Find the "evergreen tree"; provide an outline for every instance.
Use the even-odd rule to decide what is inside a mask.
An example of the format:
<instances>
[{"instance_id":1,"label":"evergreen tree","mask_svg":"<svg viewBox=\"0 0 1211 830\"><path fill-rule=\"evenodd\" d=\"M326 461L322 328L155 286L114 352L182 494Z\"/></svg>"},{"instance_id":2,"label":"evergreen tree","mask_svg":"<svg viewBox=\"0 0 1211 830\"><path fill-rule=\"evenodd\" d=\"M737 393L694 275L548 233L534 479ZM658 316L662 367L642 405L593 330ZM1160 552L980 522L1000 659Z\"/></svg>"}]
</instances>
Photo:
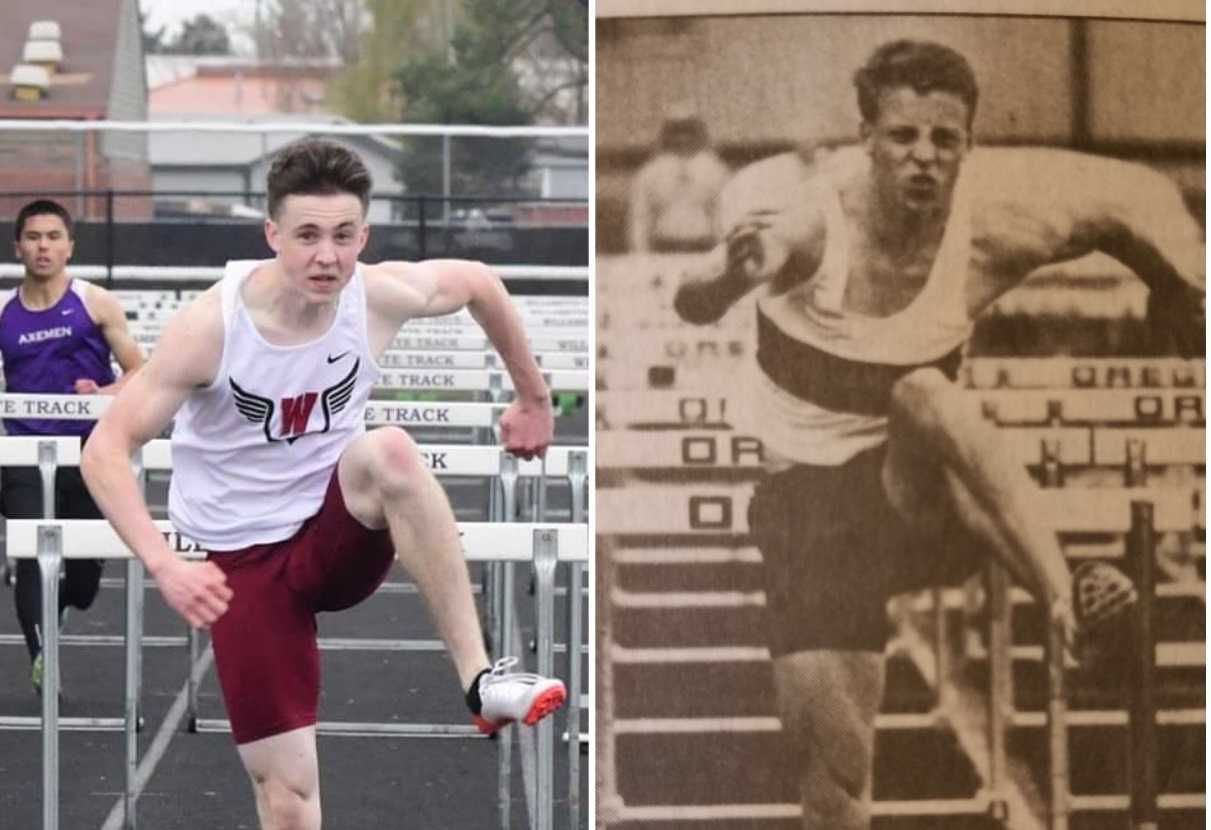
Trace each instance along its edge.
<instances>
[{"instance_id":1,"label":"evergreen tree","mask_svg":"<svg viewBox=\"0 0 1211 830\"><path fill-rule=\"evenodd\" d=\"M405 122L515 126L532 124L559 90L533 90L524 88L520 71L530 62L543 59L566 42L579 53L571 56L583 66L587 55L587 11L577 0L463 0L459 22L454 26L448 49L431 50L408 56L394 74L406 107L403 113ZM520 179L528 171L531 142L521 139L455 139L451 141L451 193L502 196L520 195ZM441 139L409 139L401 176L413 193L440 193L442 185ZM565 86L582 85L588 69L584 70Z\"/></svg>"},{"instance_id":2,"label":"evergreen tree","mask_svg":"<svg viewBox=\"0 0 1211 830\"><path fill-rule=\"evenodd\" d=\"M231 55L231 48L228 33L224 27L206 14L200 14L185 22L176 39L163 47L164 52L174 54L205 55Z\"/></svg>"}]
</instances>

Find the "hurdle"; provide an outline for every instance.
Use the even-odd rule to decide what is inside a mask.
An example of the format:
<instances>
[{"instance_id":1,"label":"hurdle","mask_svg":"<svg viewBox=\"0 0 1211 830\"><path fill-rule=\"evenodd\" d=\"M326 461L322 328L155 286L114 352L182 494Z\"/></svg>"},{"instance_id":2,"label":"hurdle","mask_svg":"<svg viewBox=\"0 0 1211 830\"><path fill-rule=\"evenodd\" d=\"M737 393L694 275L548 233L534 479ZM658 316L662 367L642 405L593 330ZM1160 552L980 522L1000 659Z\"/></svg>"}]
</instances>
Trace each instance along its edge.
<instances>
[{"instance_id":1,"label":"hurdle","mask_svg":"<svg viewBox=\"0 0 1211 830\"><path fill-rule=\"evenodd\" d=\"M1054 390L1028 392L1030 416L998 430L997 437L1021 463L1039 467L1044 485L1058 486L1066 466L1118 467L1127 489L1112 494L1076 489L1045 509L1045 522L1063 532L1095 533L1111 530L1126 537L1128 563L1140 560L1143 541L1158 532L1192 530L1205 526L1199 511L1205 497L1202 485L1180 488L1143 487L1147 465L1204 465L1206 439L1200 425L1202 392L1194 389L1197 410L1173 402L1192 398L1190 389L1102 389L1084 404ZM625 489L599 491L599 514L628 517L618 533L599 527L607 539L648 546L675 539L716 540L719 561L742 561L738 548L747 536L743 487L711 487L719 482L749 481L762 465L764 453L759 439L732 429L728 398L721 393L695 394L664 390L609 392L599 397L599 407L628 414L628 424L613 423L598 432L598 451L611 470L626 471L625 483L643 492L627 495ZM1147 826L1158 808L1202 808L1203 800L1192 793L1157 793L1147 777L1132 779L1132 796L1072 796L1067 789L1067 725L1126 723L1127 715L1095 712L1066 713L1063 680L1064 663L1057 630L1050 630L1043 651L1051 675L1046 716L1013 711L1009 662L1024 651L1009 648L1007 609L1011 594L1002 569L1001 584L990 591L990 649L992 679L988 728L989 768L984 791L968 803L933 804L947 813L974 810L1005 818L1012 800L1005 797L1006 761L1004 734L1006 725L1048 726L1052 800L1047 809L1050 828L1066 828L1069 810L1130 809L1145 816L1140 826ZM718 805L708 808L622 806L620 820L727 819L797 816L797 805L761 805ZM1132 729L1155 731L1156 724L1204 722L1199 711L1156 711L1146 702L1132 706ZM1187 660L1173 644L1136 648L1136 676L1152 675L1152 660ZM923 805L874 803L873 814L922 814ZM666 493L645 483L663 481L694 485L679 499L664 499ZM643 725L620 723L623 735L632 728L697 730L693 724L661 724L649 719ZM994 403L1012 402L1014 393L998 389L983 414L994 417L1006 413ZM1146 739L1131 743L1135 766L1155 756ZM636 511L677 517L673 522L635 521ZM937 649L937 677L946 676L946 649ZM944 619L940 590L934 590L934 619ZM1080 516L1085 498L1094 500L1093 516ZM1174 594L1140 579L1149 593ZM1140 394L1163 405L1139 407ZM880 715L879 728L894 728L897 724ZM643 657L622 648L625 662ZM671 553L659 561L680 561ZM970 394L988 399L983 389ZM697 659L683 648L685 660Z\"/></svg>"},{"instance_id":2,"label":"hurdle","mask_svg":"<svg viewBox=\"0 0 1211 830\"><path fill-rule=\"evenodd\" d=\"M503 525L516 520L519 485L525 480L533 480L543 487L551 477L566 481L570 491L572 524L583 523L587 484L587 449L582 447L554 446L549 448L545 459L521 460L497 446L446 445L425 445L420 448L427 467L436 477L464 477L485 478L502 497L491 506L489 521ZM443 735L475 735L474 727L400 723L380 724L325 722L317 727L318 734L368 733L415 737ZM147 470L172 471L171 441L159 438L144 447L144 465ZM196 687L190 674L189 709L189 730L199 732L224 732L229 730L226 720L199 718ZM490 612L494 643L503 644L512 626L511 618L504 605ZM539 646L539 672L550 669L554 645L549 641ZM433 651L440 648L439 641L407 641L401 651ZM196 660L198 648L196 629L189 628L191 664ZM508 570L510 560L484 559L490 565L503 565ZM494 596L501 602L512 593L503 590ZM554 614L543 605L539 605L539 613ZM533 521L542 523L546 516L539 516ZM578 660L573 667L579 672Z\"/></svg>"},{"instance_id":3,"label":"hurdle","mask_svg":"<svg viewBox=\"0 0 1211 830\"><path fill-rule=\"evenodd\" d=\"M750 531L744 519L747 487L695 484L674 495L656 486L638 485L622 490L598 490L598 510L601 515L628 516L626 527L617 531L598 525L599 532L620 545L632 542L639 546L654 538L696 539L700 545L707 538L722 545L744 545ZM1140 487L1104 492L1090 499L1081 513L1083 497L1094 496L1094 491L1055 492L1059 504L1046 511L1045 522L1059 532L1085 532L1103 530L1144 536L1155 532L1191 529L1196 521L1189 497L1202 491L1197 486L1186 489ZM1004 756L993 742L985 789L972 798L922 804L907 802L874 802L873 815L989 814L1004 817L1009 813ZM623 806L619 820L674 821L697 817L719 821L727 818L786 817L797 815L798 805L767 804L748 809L738 805L717 805L717 809L636 807ZM1005 694L994 696L998 712L989 718L989 740L1001 735L1007 722L1044 724L1041 719L1019 717L1004 705ZM712 728L708 723L644 721L638 724L616 723L617 734L627 734L632 728L695 732ZM901 728L936 720L936 714L880 716L876 724L881 728ZM675 653L651 654L652 659L694 661L709 659L704 652L698 656L690 648ZM770 659L766 648L734 649L731 659L762 661ZM1191 714L1180 712L1163 715L1141 716L1144 723L1184 722ZM1073 807L1112 809L1116 801L1103 803L1082 798L1073 799ZM775 720L747 723L740 719L735 728L767 730L776 728ZM1162 794L1160 804L1189 803L1188 794ZM623 661L643 660L643 655L621 649ZM1134 505L1145 502L1151 504L1151 517L1144 517ZM1099 723L1105 716L1084 719ZM995 636L989 649L997 648ZM1003 736L996 738L1003 748ZM1083 722L1079 715L1072 722Z\"/></svg>"},{"instance_id":4,"label":"hurdle","mask_svg":"<svg viewBox=\"0 0 1211 830\"><path fill-rule=\"evenodd\" d=\"M463 370L455 369L446 371L385 370L375 388L382 391L412 391L491 392L498 391L510 393L515 391L512 381L508 373L498 370ZM587 392L592 378L585 371L542 371L543 380L551 391L564 391Z\"/></svg>"},{"instance_id":5,"label":"hurdle","mask_svg":"<svg viewBox=\"0 0 1211 830\"><path fill-rule=\"evenodd\" d=\"M43 626L51 620L44 642L47 684L58 682L58 641L54 610L58 601L58 583L47 575L56 574L64 558L126 559L136 567L139 563L105 520L76 520L54 521L31 519L8 522L7 556L17 559L36 558L43 574ZM541 575L537 591L548 609L552 601L554 569L559 562L588 562L588 532L586 526L570 524L509 524L474 522L459 524L467 559L474 561L534 561ZM56 694L43 695L43 830L58 830L59 759L58 754L58 704ZM134 828L137 803L134 778L137 750L134 737L133 688L128 684L126 724L126 828ZM552 780L549 772L539 776L535 810L537 827L549 830L552 826ZM156 525L180 554L193 558L203 555L197 545L181 535L166 521L157 521ZM539 765L545 769L553 765L553 743L549 729L539 733ZM128 654L137 649L138 632L128 631ZM128 660L128 682L133 670ZM540 626L549 618L540 614ZM128 611L128 626L133 621Z\"/></svg>"},{"instance_id":6,"label":"hurdle","mask_svg":"<svg viewBox=\"0 0 1211 830\"><path fill-rule=\"evenodd\" d=\"M79 466L80 442L77 436L2 436L0 440L5 466L38 467L42 489L43 519L55 519L55 474L58 466ZM61 726L65 729L75 731L117 731L124 728L125 719L117 717L74 717L62 719ZM11 716L0 716L0 730L28 730L38 728L41 721L39 717ZM142 599L141 592L132 585L132 581L137 581L137 575L128 567L126 574L126 598L128 613L133 613ZM45 643L52 636L57 640L59 635L57 614L52 631L48 630L44 619L41 624ZM127 681L130 679L130 642L127 646ZM58 688L59 679L56 672L53 686L47 685L43 688ZM43 579L43 604L45 602L46 576ZM46 698L56 695L43 695L43 707L45 712ZM55 579L57 591L58 574L56 570Z\"/></svg>"},{"instance_id":7,"label":"hurdle","mask_svg":"<svg viewBox=\"0 0 1211 830\"><path fill-rule=\"evenodd\" d=\"M496 446L422 445L422 454L429 469L437 475L488 477L503 493L487 526L516 528L526 526L497 524L516 517L518 478L535 478L543 494L550 476L568 480L573 522L585 520L587 493L587 448L553 445L544 459L520 460ZM127 729L128 800L131 796L135 772L135 731L141 672L142 570L138 559L128 559L125 719L59 721L56 710L48 716L46 697L42 722L69 727ZM44 491L53 493L55 466L79 464L79 438L40 439L0 437L10 463L24 465L37 463L42 471ZM537 595L540 673L553 674L554 577L556 564L537 555L531 558L538 574ZM322 722L316 725L319 735L479 736L473 725L379 724ZM197 631L188 628L187 700L191 732L229 732L227 721L198 718L197 679L192 669L199 657ZM569 639L569 713L579 710L581 641L578 631L581 608L579 590L570 593L570 615L577 632ZM146 472L172 470L171 441L157 438L140 449L133 464L140 481ZM94 418L108 401L106 397L55 396L70 406L70 418ZM509 809L508 739L501 741L501 783L499 792L502 817ZM5 396L0 404L29 405L44 411L48 396ZM539 793L550 793L553 787L553 760L539 765ZM552 757L552 722L548 719L539 725L539 745ZM42 558L44 599L51 581L55 592L52 607L57 607L58 582L44 577L50 567L57 573L58 563ZM587 527L574 523L585 530L585 553L571 562L575 583L579 583L587 558ZM197 554L195 547L175 533L167 536L175 550L185 555ZM497 614L497 643L503 643L512 625L511 616ZM570 788L578 788L579 758L577 751L569 752ZM44 644L48 664L58 648L57 625ZM409 640L404 650L433 650L441 644ZM477 560L511 567L512 560L498 556L482 556ZM58 660L52 670L48 665L46 683L58 683ZM499 408L480 405L474 411L499 417ZM26 728L37 727L36 718L19 719ZM10 540L15 525L10 521Z\"/></svg>"},{"instance_id":8,"label":"hurdle","mask_svg":"<svg viewBox=\"0 0 1211 830\"><path fill-rule=\"evenodd\" d=\"M366 404L365 419L367 426L390 425L404 426L496 428L506 405L499 403L467 402L426 402L371 400ZM100 417L114 399L110 396L47 395L6 393L0 395L0 418L41 418L95 420Z\"/></svg>"},{"instance_id":9,"label":"hurdle","mask_svg":"<svg viewBox=\"0 0 1211 830\"><path fill-rule=\"evenodd\" d=\"M985 418L1002 426L1023 426L1081 424L1190 425L1205 423L1205 389L1158 389L1031 390L970 390L966 393L980 405ZM664 388L615 390L607 386L597 397L598 417L609 428L647 428L692 424L709 425L720 429L734 427L738 417L733 389L721 388L717 379L713 387L683 390Z\"/></svg>"},{"instance_id":10,"label":"hurdle","mask_svg":"<svg viewBox=\"0 0 1211 830\"><path fill-rule=\"evenodd\" d=\"M566 480L570 489L572 522L584 521L587 477L587 448L551 446L545 459L522 460L508 454L500 447L456 445L422 445L421 452L429 469L437 476L485 477L498 483L502 498L495 506L494 522L509 522L516 516L517 490L520 478L535 479L542 493L550 477ZM417 737L453 736L476 737L475 727L468 725L397 723L385 724L322 722L317 725L317 735L366 734ZM536 592L539 673L553 675L554 580L555 563L534 559L539 586ZM483 560L504 569L504 586L494 595L500 607L491 614L495 642L503 645L513 627L508 598L512 596L511 561L497 558ZM189 730L195 732L227 732L230 727L225 720L199 717L197 687L192 673L187 674ZM579 710L580 637L569 637L569 713ZM172 470L171 442L158 440L145 445L143 459L146 470ZM507 811L510 768L507 737L502 740L500 771L502 810ZM553 788L553 766L544 764L538 769L540 790L548 792ZM578 786L579 760L577 752L569 752L570 786ZM196 662L198 650L197 632L190 627L188 634L190 665ZM540 744L550 745L552 722L545 720L538 727ZM569 613L579 626L580 609L579 592L571 592ZM417 641L406 643L406 650L434 650L440 643ZM572 563L573 574L583 571L583 563Z\"/></svg>"}]
</instances>

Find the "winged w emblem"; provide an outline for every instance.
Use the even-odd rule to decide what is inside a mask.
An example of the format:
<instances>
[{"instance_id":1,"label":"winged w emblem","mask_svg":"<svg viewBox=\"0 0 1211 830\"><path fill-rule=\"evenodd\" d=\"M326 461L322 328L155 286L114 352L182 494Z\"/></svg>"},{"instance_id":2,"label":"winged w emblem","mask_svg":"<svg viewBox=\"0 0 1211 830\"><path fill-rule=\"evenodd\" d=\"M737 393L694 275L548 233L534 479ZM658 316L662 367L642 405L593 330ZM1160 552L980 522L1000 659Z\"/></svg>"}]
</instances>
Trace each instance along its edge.
<instances>
[{"instance_id":1,"label":"winged w emblem","mask_svg":"<svg viewBox=\"0 0 1211 830\"><path fill-rule=\"evenodd\" d=\"M308 434L323 434L331 429L332 418L345 409L352 396L360 366L360 359L355 361L349 373L335 384L323 390L319 397L324 420L322 429L309 433L304 431L316 397L314 392L282 400L282 436L274 437L272 433L275 405L273 400L248 391L240 386L233 378L228 378L237 410L247 421L260 425L268 443L278 443L284 441L289 444Z\"/></svg>"}]
</instances>

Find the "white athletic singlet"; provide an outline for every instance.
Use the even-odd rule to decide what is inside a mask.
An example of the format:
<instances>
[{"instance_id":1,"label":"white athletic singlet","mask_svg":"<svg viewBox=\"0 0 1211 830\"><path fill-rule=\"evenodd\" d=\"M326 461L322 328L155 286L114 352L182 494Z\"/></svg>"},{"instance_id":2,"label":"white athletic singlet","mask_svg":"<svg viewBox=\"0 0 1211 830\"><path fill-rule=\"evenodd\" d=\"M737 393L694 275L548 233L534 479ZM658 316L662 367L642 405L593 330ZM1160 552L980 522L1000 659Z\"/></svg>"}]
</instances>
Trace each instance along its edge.
<instances>
[{"instance_id":1,"label":"white athletic singlet","mask_svg":"<svg viewBox=\"0 0 1211 830\"><path fill-rule=\"evenodd\" d=\"M169 515L175 527L210 551L224 551L287 539L319 509L339 457L351 440L365 431L363 410L380 372L369 348L364 283L360 264L340 297L337 314L329 330L315 341L295 346L270 345L256 329L241 298L241 286L261 261L233 261L227 265L221 288L224 340L220 367L212 385L193 392L177 415L172 435L173 467L169 497Z\"/></svg>"},{"instance_id":2,"label":"white athletic singlet","mask_svg":"<svg viewBox=\"0 0 1211 830\"><path fill-rule=\"evenodd\" d=\"M825 165L824 175L833 183L825 206L826 238L823 260L812 278L777 298L766 292L757 298L758 342L749 393L749 421L774 455L796 462L829 466L842 464L860 452L887 440L887 411L876 402L890 390L888 379L903 373L904 367L933 364L951 356L957 370L958 350L971 335L972 323L967 314L965 286L970 262L970 205L962 174L956 184L950 214L933 266L921 291L903 310L886 317L871 317L845 309L844 298L850 272L848 228L836 183L839 175L855 163L869 163L864 154L839 153Z\"/></svg>"}]
</instances>

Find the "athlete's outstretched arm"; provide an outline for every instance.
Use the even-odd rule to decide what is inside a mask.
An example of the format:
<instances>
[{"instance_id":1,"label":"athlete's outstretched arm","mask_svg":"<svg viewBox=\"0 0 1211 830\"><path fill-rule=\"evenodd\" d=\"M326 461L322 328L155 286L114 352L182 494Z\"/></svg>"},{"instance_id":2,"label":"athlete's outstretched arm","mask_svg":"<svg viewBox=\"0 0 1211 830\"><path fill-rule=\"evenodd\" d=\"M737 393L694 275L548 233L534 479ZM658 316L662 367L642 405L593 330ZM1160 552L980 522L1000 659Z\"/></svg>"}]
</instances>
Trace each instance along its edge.
<instances>
[{"instance_id":1,"label":"athlete's outstretched arm","mask_svg":"<svg viewBox=\"0 0 1211 830\"><path fill-rule=\"evenodd\" d=\"M983 298L988 302L1026 277L1033 269L1098 251L1113 257L1131 269L1150 289L1149 318L1166 326L1184 353L1202 352L1205 347L1205 246L1202 230L1186 208L1176 184L1162 173L1140 164L1072 152L1047 150L1001 149L988 152L981 166L975 233L976 245L983 245L991 265L985 277L992 280Z\"/></svg>"},{"instance_id":2,"label":"athlete's outstretched arm","mask_svg":"<svg viewBox=\"0 0 1211 830\"><path fill-rule=\"evenodd\" d=\"M403 323L412 318L444 315L466 308L482 328L504 363L515 387L515 400L501 420L502 441L510 451L527 458L544 454L553 437L553 416L549 391L530 348L521 319L499 277L482 263L464 260L431 260L418 263L385 263L367 268L367 284L371 345L377 355L385 348Z\"/></svg>"},{"instance_id":3,"label":"athlete's outstretched arm","mask_svg":"<svg viewBox=\"0 0 1211 830\"><path fill-rule=\"evenodd\" d=\"M212 563L188 563L172 551L154 524L142 492L130 466L132 452L161 433L193 388L211 383L215 375L222 350L222 328L217 292L211 291L169 322L150 361L126 383L98 423L84 449L81 461L82 475L96 503L122 539L141 560L158 583L167 602L193 626L206 626L223 614L231 595L223 575Z\"/></svg>"},{"instance_id":4,"label":"athlete's outstretched arm","mask_svg":"<svg viewBox=\"0 0 1211 830\"><path fill-rule=\"evenodd\" d=\"M1176 184L1161 173L1144 168L1125 178L1115 191L1118 197L1110 226L1099 241L1099 249L1128 266L1149 286L1148 319L1153 329L1154 344L1171 343L1180 354L1188 356L1205 354L1206 321L1205 312L1205 242L1201 228L1188 211Z\"/></svg>"},{"instance_id":5,"label":"athlete's outstretched arm","mask_svg":"<svg viewBox=\"0 0 1211 830\"><path fill-rule=\"evenodd\" d=\"M699 325L712 323L720 319L738 300L759 283L747 274L742 260L741 247L729 240L719 244L692 269L683 276L674 298L674 308L677 314L687 322ZM751 236L743 245L754 245L754 240Z\"/></svg>"},{"instance_id":6,"label":"athlete's outstretched arm","mask_svg":"<svg viewBox=\"0 0 1211 830\"><path fill-rule=\"evenodd\" d=\"M743 296L759 284L769 281L794 283L809 278L819 266L824 251L825 231L823 203L826 193L819 182L781 184L792 191L784 198L771 200L779 206L760 205L742 213L727 231L725 239L684 276L674 299L674 309L682 319L695 324L716 322ZM738 190L730 185L719 198L724 201Z\"/></svg>"}]
</instances>

